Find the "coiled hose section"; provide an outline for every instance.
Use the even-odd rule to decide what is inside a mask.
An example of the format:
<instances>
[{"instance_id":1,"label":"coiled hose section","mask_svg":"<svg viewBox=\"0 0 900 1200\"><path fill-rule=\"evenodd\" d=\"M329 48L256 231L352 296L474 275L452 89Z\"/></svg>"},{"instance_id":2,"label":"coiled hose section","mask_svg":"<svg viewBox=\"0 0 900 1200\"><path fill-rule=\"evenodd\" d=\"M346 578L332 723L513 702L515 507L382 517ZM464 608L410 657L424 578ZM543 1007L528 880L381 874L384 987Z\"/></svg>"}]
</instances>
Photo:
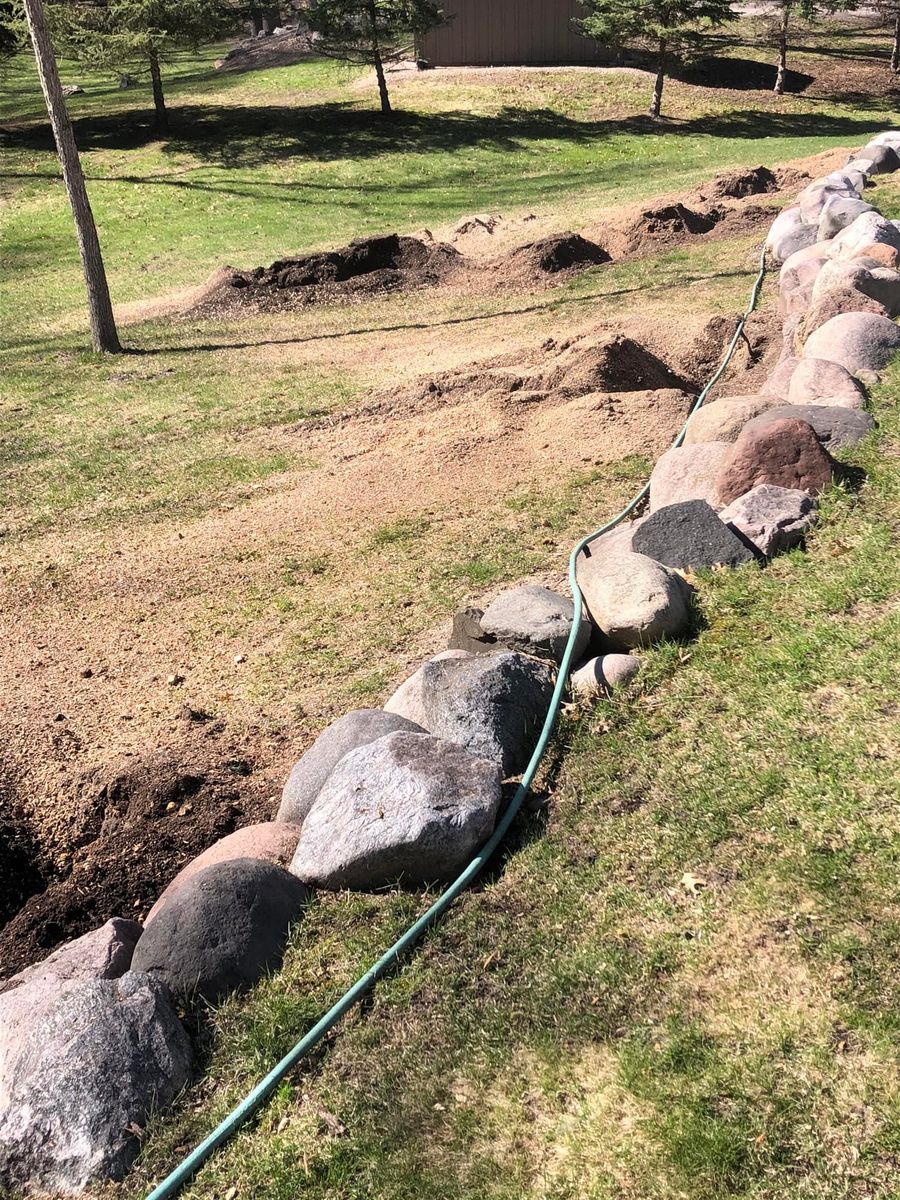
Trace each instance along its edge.
<instances>
[{"instance_id":1,"label":"coiled hose section","mask_svg":"<svg viewBox=\"0 0 900 1200\"><path fill-rule=\"evenodd\" d=\"M280 1082L322 1039L349 1010L383 977L441 916L478 875L499 847L529 794L553 732L568 682L577 634L583 616L583 601L576 577L577 560L595 540L627 518L649 494L649 481L614 518L579 541L572 550L569 559L568 575L575 609L572 630L561 661L554 691L538 741L513 798L502 815L491 837L460 874L434 902L344 994L252 1090L245 1098L167 1177L148 1194L145 1200L166 1200L177 1193L221 1145L230 1139L247 1120L263 1106ZM748 319L756 307L766 269L764 248L748 305L740 320L720 366L698 396L687 419L701 407L731 361ZM687 427L687 420L673 443L673 449L683 443Z\"/></svg>"}]
</instances>

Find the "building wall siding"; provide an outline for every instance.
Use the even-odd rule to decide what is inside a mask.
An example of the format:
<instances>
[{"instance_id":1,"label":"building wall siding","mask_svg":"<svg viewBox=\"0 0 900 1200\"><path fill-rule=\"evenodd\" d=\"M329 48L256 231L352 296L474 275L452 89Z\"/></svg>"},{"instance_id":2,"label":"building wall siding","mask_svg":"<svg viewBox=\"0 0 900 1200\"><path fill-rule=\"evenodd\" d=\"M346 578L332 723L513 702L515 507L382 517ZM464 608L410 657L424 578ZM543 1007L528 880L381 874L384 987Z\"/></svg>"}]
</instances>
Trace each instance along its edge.
<instances>
[{"instance_id":1,"label":"building wall siding","mask_svg":"<svg viewBox=\"0 0 900 1200\"><path fill-rule=\"evenodd\" d=\"M583 38L573 31L572 20L585 14L579 0L446 0L445 11L452 18L448 24L432 31L421 39L417 52L433 66L469 65L552 65L609 62L609 53L593 39Z\"/></svg>"}]
</instances>

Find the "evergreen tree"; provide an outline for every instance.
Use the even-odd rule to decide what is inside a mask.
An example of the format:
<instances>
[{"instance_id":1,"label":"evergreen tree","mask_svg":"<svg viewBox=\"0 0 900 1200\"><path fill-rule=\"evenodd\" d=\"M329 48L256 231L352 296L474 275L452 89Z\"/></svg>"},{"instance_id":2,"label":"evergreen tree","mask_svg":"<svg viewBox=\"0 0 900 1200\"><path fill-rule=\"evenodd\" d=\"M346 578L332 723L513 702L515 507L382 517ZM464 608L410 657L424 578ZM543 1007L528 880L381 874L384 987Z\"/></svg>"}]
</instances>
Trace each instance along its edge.
<instances>
[{"instance_id":1,"label":"evergreen tree","mask_svg":"<svg viewBox=\"0 0 900 1200\"><path fill-rule=\"evenodd\" d=\"M385 62L396 61L410 53L417 37L444 22L445 18L440 6L430 0L309 0L302 17L314 36L314 49L325 56L374 67L377 78L382 112L389 116L392 111L384 69Z\"/></svg>"},{"instance_id":2,"label":"evergreen tree","mask_svg":"<svg viewBox=\"0 0 900 1200\"><path fill-rule=\"evenodd\" d=\"M653 118L659 117L665 78L672 65L702 44L705 32L734 18L730 0L581 0L588 15L576 22L579 32L616 49L635 48L652 51L656 62L656 76L649 112Z\"/></svg>"},{"instance_id":3,"label":"evergreen tree","mask_svg":"<svg viewBox=\"0 0 900 1200\"><path fill-rule=\"evenodd\" d=\"M95 68L121 73L130 68L148 70L153 92L156 130L161 133L168 131L168 119L162 82L160 64L176 50L186 48L194 49L235 26L236 10L224 0L77 0L63 0L48 9L55 38L63 53Z\"/></svg>"}]
</instances>

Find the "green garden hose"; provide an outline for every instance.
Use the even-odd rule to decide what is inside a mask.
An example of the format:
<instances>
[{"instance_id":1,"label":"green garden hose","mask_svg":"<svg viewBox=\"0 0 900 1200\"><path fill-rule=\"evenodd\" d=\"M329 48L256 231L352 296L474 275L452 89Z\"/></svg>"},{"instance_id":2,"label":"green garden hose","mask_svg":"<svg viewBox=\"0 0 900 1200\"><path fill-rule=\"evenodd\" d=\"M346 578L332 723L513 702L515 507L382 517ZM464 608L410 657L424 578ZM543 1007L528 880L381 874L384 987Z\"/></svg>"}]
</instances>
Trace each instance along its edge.
<instances>
[{"instance_id":1,"label":"green garden hose","mask_svg":"<svg viewBox=\"0 0 900 1200\"><path fill-rule=\"evenodd\" d=\"M537 744L512 800L502 815L491 837L461 873L414 924L408 928L368 971L359 978L304 1036L269 1072L234 1110L147 1196L145 1200L166 1200L176 1194L216 1150L224 1143L264 1104L291 1069L311 1051L334 1025L378 982L439 918L478 875L500 845L528 795L549 743L565 692L583 611L583 601L576 577L577 560L592 542L627 518L649 493L649 481L626 507L611 520L582 539L573 549L569 558L569 578L574 604L574 618L571 633L562 658L554 691ZM755 309L766 270L764 249L748 306L740 320L721 364L699 395L690 412L689 417L701 406L730 363L747 320ZM673 448L682 445L687 427L687 420L673 443Z\"/></svg>"}]
</instances>

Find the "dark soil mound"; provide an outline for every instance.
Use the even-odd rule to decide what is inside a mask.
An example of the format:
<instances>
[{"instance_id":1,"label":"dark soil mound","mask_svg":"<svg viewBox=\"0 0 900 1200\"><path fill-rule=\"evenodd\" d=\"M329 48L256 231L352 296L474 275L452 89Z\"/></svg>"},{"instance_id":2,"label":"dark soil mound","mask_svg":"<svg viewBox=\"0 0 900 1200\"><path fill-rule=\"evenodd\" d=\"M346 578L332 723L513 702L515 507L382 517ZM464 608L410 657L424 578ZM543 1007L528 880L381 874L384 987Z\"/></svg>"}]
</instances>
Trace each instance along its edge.
<instances>
[{"instance_id":1,"label":"dark soil mound","mask_svg":"<svg viewBox=\"0 0 900 1200\"><path fill-rule=\"evenodd\" d=\"M639 254L656 250L668 244L677 244L691 237L709 233L725 215L724 209L712 208L700 211L689 208L680 201L657 209L644 211L621 236L622 253Z\"/></svg>"},{"instance_id":2,"label":"dark soil mound","mask_svg":"<svg viewBox=\"0 0 900 1200\"><path fill-rule=\"evenodd\" d=\"M445 243L428 243L416 238L391 234L387 236L357 239L340 249L276 261L269 268L260 267L248 272L233 271L199 307L206 310L248 305L262 309L326 302L361 295L433 285L445 278L465 261L456 249Z\"/></svg>"},{"instance_id":3,"label":"dark soil mound","mask_svg":"<svg viewBox=\"0 0 900 1200\"><path fill-rule=\"evenodd\" d=\"M243 825L271 817L270 786L256 787L251 762L158 750L143 758L133 758L104 778L93 772L80 780L88 841L76 850L68 874L51 880L45 890L34 895L34 885L43 886L44 880L20 880L31 896L20 909L13 894L7 897L6 917L13 906L19 910L0 932L0 979L49 954L58 944L98 926L114 915L140 919L184 864L215 841Z\"/></svg>"},{"instance_id":4,"label":"dark soil mound","mask_svg":"<svg viewBox=\"0 0 900 1200\"><path fill-rule=\"evenodd\" d=\"M517 247L509 254L508 260L512 266L532 271L536 274L558 274L586 268L611 261L611 256L603 247L575 233L569 232L553 236Z\"/></svg>"},{"instance_id":5,"label":"dark soil mound","mask_svg":"<svg viewBox=\"0 0 900 1200\"><path fill-rule=\"evenodd\" d=\"M763 165L751 169L730 171L718 175L701 189L701 194L704 199L720 199L725 198L740 199L748 196L776 192L779 188L779 183L774 173Z\"/></svg>"}]
</instances>

